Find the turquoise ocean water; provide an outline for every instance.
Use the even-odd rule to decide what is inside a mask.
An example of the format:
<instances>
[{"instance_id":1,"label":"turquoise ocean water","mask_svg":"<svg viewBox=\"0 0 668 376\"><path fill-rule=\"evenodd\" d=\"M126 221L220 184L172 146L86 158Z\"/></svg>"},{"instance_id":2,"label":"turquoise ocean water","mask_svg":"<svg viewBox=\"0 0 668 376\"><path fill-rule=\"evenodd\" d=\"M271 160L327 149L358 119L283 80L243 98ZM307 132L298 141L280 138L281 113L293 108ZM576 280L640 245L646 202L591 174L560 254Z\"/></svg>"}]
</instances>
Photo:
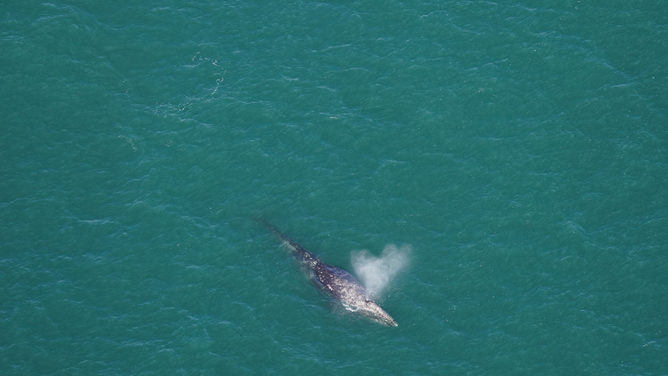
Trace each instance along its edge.
<instances>
[{"instance_id":1,"label":"turquoise ocean water","mask_svg":"<svg viewBox=\"0 0 668 376\"><path fill-rule=\"evenodd\" d=\"M668 9L664 1L358 1L310 2L266 1L7 1L0 8L0 375L293 375L297 374L442 375L668 375ZM312 287L271 233L251 219L261 215L329 263L352 271L351 253L365 249L378 256L388 244L411 246L410 262L377 299L400 325L391 329L345 313Z\"/></svg>"}]
</instances>

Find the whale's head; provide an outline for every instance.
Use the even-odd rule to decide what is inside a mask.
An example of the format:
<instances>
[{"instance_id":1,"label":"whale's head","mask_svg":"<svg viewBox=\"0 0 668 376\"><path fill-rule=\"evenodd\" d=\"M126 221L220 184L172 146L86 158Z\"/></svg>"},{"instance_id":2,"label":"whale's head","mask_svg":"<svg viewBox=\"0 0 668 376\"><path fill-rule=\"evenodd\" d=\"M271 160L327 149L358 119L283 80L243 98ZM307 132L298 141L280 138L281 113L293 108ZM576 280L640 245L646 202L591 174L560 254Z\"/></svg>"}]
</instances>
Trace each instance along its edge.
<instances>
[{"instance_id":1,"label":"whale's head","mask_svg":"<svg viewBox=\"0 0 668 376\"><path fill-rule=\"evenodd\" d=\"M326 264L318 263L315 270L315 276L321 287L327 292L340 301L347 310L361 314L369 318L373 321L389 326L396 327L398 325L394 319L377 304L371 295L357 280L354 276L343 270Z\"/></svg>"},{"instance_id":2,"label":"whale's head","mask_svg":"<svg viewBox=\"0 0 668 376\"><path fill-rule=\"evenodd\" d=\"M364 300L360 299L357 303L358 312L363 315L378 323L389 326L394 327L398 326L395 320L376 303L373 299L369 297L365 297Z\"/></svg>"}]
</instances>

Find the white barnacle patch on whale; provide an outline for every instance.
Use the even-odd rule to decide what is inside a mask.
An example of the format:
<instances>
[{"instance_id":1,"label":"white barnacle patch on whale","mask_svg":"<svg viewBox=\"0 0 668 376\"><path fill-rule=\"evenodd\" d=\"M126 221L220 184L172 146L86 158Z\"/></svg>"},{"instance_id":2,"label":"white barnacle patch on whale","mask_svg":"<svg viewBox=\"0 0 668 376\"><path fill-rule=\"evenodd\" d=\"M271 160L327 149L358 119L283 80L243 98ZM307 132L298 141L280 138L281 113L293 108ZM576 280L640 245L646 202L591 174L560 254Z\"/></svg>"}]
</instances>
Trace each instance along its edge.
<instances>
[{"instance_id":1,"label":"white barnacle patch on whale","mask_svg":"<svg viewBox=\"0 0 668 376\"><path fill-rule=\"evenodd\" d=\"M351 312L355 312L359 311L359 309L358 307L354 307L349 305L345 303L342 303L342 305L346 310Z\"/></svg>"}]
</instances>

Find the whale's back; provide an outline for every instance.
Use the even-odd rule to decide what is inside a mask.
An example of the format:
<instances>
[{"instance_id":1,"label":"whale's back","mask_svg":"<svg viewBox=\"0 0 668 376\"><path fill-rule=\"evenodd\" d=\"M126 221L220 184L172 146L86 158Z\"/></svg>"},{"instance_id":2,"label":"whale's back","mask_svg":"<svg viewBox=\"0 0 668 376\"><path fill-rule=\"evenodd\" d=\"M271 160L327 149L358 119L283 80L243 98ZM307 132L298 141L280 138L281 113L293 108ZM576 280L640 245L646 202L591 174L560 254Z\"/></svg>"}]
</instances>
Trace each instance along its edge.
<instances>
[{"instance_id":1,"label":"whale's back","mask_svg":"<svg viewBox=\"0 0 668 376\"><path fill-rule=\"evenodd\" d=\"M345 303L352 302L360 298L368 298L367 292L353 275L342 269L326 264L320 262L315 266L314 274L316 279L324 290Z\"/></svg>"}]
</instances>

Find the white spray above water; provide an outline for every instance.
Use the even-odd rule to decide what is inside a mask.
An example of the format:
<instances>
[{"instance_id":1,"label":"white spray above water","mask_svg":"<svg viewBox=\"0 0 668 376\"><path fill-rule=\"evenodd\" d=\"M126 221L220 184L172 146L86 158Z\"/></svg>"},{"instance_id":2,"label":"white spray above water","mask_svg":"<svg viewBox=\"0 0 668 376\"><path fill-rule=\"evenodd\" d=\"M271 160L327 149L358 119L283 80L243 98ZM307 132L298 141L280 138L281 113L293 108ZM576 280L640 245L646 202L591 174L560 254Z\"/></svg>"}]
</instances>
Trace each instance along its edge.
<instances>
[{"instance_id":1,"label":"white spray above water","mask_svg":"<svg viewBox=\"0 0 668 376\"><path fill-rule=\"evenodd\" d=\"M353 252L351 256L351 261L357 275L369 293L375 297L379 296L383 290L396 275L400 271L409 264L409 255L412 249L410 245L403 245L399 248L393 244L387 244L384 249L381 256L377 257L364 250L357 252Z\"/></svg>"}]
</instances>

